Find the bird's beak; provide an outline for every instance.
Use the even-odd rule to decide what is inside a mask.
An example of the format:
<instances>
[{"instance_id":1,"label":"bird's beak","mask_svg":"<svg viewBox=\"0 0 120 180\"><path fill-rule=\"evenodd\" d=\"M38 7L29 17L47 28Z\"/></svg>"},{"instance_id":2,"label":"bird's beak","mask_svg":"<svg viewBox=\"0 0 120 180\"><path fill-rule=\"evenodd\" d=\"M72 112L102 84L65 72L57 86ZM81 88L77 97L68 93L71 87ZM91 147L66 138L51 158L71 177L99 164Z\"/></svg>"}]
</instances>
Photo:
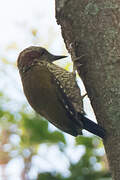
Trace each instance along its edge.
<instances>
[{"instance_id":1,"label":"bird's beak","mask_svg":"<svg viewBox=\"0 0 120 180\"><path fill-rule=\"evenodd\" d=\"M58 56L52 55L50 59L51 62L64 58L68 57L66 56Z\"/></svg>"},{"instance_id":2,"label":"bird's beak","mask_svg":"<svg viewBox=\"0 0 120 180\"><path fill-rule=\"evenodd\" d=\"M63 59L61 58L66 58L68 56L54 56L54 60Z\"/></svg>"}]
</instances>

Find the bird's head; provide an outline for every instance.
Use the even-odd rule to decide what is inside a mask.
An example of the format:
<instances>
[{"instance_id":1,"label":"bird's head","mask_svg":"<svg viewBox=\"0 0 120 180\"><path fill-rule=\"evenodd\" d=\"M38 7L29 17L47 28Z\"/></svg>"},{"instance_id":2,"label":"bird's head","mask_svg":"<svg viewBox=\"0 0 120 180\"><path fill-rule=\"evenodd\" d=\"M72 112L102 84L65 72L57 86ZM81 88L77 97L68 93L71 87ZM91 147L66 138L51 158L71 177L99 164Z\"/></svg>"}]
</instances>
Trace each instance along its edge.
<instances>
[{"instance_id":1,"label":"bird's head","mask_svg":"<svg viewBox=\"0 0 120 180\"><path fill-rule=\"evenodd\" d=\"M17 65L19 70L24 72L25 70L26 69L33 65L36 61L37 58L37 61L46 61L50 63L51 63L56 60L67 57L68 56L57 56L50 53L44 48L35 46L30 46L32 47L29 47L23 50L20 54L17 61Z\"/></svg>"}]
</instances>

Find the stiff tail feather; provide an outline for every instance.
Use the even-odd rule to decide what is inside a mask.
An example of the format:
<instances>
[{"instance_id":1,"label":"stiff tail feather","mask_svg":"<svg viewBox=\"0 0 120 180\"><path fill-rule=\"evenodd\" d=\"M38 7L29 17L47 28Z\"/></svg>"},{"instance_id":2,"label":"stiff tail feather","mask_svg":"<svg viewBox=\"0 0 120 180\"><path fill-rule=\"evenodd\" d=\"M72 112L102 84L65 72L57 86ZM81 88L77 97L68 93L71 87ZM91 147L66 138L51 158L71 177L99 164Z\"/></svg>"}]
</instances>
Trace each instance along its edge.
<instances>
[{"instance_id":1,"label":"stiff tail feather","mask_svg":"<svg viewBox=\"0 0 120 180\"><path fill-rule=\"evenodd\" d=\"M84 129L100 137L104 139L105 138L105 134L106 134L104 129L99 125L94 122L83 115L79 115L81 116L81 120L83 124L83 129Z\"/></svg>"}]
</instances>

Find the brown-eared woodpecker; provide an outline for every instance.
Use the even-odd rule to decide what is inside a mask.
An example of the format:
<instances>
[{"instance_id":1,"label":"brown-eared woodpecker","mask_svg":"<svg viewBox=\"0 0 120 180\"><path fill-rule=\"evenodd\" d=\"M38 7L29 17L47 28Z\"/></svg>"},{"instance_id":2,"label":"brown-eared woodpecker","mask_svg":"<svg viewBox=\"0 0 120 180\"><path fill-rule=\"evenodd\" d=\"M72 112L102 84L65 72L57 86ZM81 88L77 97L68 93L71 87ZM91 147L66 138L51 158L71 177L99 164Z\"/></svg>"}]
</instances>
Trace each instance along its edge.
<instances>
[{"instance_id":1,"label":"brown-eared woodpecker","mask_svg":"<svg viewBox=\"0 0 120 180\"><path fill-rule=\"evenodd\" d=\"M50 54L45 48L32 46L27 48L21 52L18 58L17 64L21 78L23 86L24 93L29 103L35 111L45 118L54 125L58 128L65 132L74 136L81 135L83 129L84 129L102 138L106 137L105 136L105 132L103 128L86 117L83 108L83 99L73 73L69 72L62 68L52 63L55 61L67 56L58 56Z\"/></svg>"}]
</instances>

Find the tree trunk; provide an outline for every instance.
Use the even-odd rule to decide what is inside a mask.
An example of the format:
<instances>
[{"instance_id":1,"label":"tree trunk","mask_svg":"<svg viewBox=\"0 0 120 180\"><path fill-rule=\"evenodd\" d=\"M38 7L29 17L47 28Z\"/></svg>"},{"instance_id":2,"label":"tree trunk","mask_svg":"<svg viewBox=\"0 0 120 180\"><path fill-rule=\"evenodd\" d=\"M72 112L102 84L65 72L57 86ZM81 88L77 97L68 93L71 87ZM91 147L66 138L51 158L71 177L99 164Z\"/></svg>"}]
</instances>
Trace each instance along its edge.
<instances>
[{"instance_id":1,"label":"tree trunk","mask_svg":"<svg viewBox=\"0 0 120 180\"><path fill-rule=\"evenodd\" d=\"M67 48L69 52L72 56L72 60L74 61L79 74L82 79L89 97L97 119L100 125L106 130L107 134L106 139L104 139L104 144L108 159L112 175L114 180L120 180L120 1L118 0L56 0L56 16L58 24L60 24L62 29L62 34ZM75 61L76 58L80 59Z\"/></svg>"}]
</instances>

